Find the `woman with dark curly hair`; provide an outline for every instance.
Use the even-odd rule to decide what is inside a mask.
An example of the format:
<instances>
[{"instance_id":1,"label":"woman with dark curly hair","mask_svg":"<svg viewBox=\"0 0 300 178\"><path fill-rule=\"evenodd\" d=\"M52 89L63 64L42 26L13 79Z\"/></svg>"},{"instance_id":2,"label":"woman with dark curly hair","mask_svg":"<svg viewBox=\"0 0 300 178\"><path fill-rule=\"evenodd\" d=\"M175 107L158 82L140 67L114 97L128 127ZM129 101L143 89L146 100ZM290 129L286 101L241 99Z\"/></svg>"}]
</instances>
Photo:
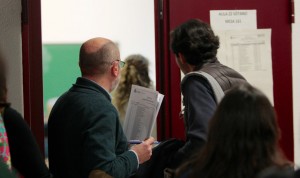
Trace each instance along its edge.
<instances>
[{"instance_id":1,"label":"woman with dark curly hair","mask_svg":"<svg viewBox=\"0 0 300 178\"><path fill-rule=\"evenodd\" d=\"M123 69L122 69L120 82L117 88L114 92L113 97L113 104L115 105L119 112L120 118L120 120L122 124L124 123L125 115L126 110L130 94L132 84L136 85L141 86L148 88L152 88L152 82L149 76L149 63L148 59L143 56L139 54L135 54L129 56L124 60L126 64Z\"/></svg>"},{"instance_id":2,"label":"woman with dark curly hair","mask_svg":"<svg viewBox=\"0 0 300 178\"><path fill-rule=\"evenodd\" d=\"M194 158L180 167L177 171L177 176L181 178L257 178L265 178L272 175L285 175L281 177L288 177L293 175L293 167L283 154L278 144L280 133L274 109L267 97L262 92L248 84L244 84L236 87L227 92L225 96L219 105L214 115L210 121L207 142L200 152L196 152Z\"/></svg>"}]
</instances>

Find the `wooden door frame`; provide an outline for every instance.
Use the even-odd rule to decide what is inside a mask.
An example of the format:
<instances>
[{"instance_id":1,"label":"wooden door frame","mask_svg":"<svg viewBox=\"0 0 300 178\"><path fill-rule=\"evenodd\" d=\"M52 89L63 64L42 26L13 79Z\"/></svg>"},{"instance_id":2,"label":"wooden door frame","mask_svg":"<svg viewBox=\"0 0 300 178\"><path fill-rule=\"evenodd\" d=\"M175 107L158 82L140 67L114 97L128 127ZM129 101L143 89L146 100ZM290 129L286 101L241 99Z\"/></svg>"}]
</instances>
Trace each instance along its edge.
<instances>
[{"instance_id":1,"label":"wooden door frame","mask_svg":"<svg viewBox=\"0 0 300 178\"><path fill-rule=\"evenodd\" d=\"M181 76L180 75L180 70L177 66L176 61L171 58L172 55L167 47L169 46L169 13L168 15L169 4L167 0L155 0L154 8L155 12L155 36L156 70L156 89L165 95L157 120L157 134L158 140L163 140L174 137L184 139L184 134L183 120L179 120L179 112L177 112L181 110L181 96L179 87L180 87Z\"/></svg>"},{"instance_id":2,"label":"wooden door frame","mask_svg":"<svg viewBox=\"0 0 300 178\"><path fill-rule=\"evenodd\" d=\"M23 85L24 107L24 118L29 125L33 134L34 135L43 155L44 155L44 124L43 101L43 91L42 68L42 47L41 24L41 4L40 0L22 0L22 45L23 79Z\"/></svg>"}]
</instances>

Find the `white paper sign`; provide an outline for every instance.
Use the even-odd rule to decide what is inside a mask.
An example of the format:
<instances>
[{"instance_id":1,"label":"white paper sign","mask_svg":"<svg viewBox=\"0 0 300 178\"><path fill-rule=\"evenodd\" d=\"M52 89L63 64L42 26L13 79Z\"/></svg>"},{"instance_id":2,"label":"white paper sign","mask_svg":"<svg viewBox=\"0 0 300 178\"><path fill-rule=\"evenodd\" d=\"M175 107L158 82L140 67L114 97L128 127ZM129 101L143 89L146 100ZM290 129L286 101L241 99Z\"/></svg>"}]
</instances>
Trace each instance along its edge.
<instances>
[{"instance_id":1,"label":"white paper sign","mask_svg":"<svg viewBox=\"0 0 300 178\"><path fill-rule=\"evenodd\" d=\"M210 13L210 24L213 30L232 30L251 29L257 29L257 21L256 10L211 10Z\"/></svg>"},{"instance_id":2,"label":"white paper sign","mask_svg":"<svg viewBox=\"0 0 300 178\"><path fill-rule=\"evenodd\" d=\"M263 91L268 97L272 104L274 103L273 94L273 82L272 67L271 44L271 29L261 29L257 30L237 30L217 32L215 33L219 36L221 45L217 55L221 63L230 67L234 69L240 73L246 78L249 83Z\"/></svg>"}]
</instances>

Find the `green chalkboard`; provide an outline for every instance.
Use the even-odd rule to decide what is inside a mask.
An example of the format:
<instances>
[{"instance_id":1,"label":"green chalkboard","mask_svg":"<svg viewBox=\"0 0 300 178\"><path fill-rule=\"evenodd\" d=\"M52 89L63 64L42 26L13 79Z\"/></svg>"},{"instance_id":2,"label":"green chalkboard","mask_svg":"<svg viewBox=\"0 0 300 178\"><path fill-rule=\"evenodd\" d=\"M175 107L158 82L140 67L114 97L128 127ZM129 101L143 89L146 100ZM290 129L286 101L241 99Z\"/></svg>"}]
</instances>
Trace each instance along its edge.
<instances>
[{"instance_id":1,"label":"green chalkboard","mask_svg":"<svg viewBox=\"0 0 300 178\"><path fill-rule=\"evenodd\" d=\"M75 83L77 77L80 76L80 72L78 64L79 53L80 45L78 44L43 44L43 88L44 110L45 116L47 117L50 108L47 106L49 102L52 98L58 97L71 87L72 84Z\"/></svg>"}]
</instances>

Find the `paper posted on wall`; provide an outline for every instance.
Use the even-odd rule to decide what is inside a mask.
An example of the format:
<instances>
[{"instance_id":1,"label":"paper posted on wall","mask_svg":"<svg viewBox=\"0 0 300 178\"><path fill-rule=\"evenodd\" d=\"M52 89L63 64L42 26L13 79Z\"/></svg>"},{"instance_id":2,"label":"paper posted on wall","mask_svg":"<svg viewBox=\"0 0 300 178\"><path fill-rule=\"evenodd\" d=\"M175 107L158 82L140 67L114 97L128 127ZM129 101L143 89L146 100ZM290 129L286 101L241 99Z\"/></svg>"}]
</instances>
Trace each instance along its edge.
<instances>
[{"instance_id":1,"label":"paper posted on wall","mask_svg":"<svg viewBox=\"0 0 300 178\"><path fill-rule=\"evenodd\" d=\"M163 100L164 95L163 95L156 91L152 89L147 88L135 85L132 85L130 96L128 103L123 129L128 140L143 140L150 137L152 131L155 124L159 109Z\"/></svg>"}]
</instances>

